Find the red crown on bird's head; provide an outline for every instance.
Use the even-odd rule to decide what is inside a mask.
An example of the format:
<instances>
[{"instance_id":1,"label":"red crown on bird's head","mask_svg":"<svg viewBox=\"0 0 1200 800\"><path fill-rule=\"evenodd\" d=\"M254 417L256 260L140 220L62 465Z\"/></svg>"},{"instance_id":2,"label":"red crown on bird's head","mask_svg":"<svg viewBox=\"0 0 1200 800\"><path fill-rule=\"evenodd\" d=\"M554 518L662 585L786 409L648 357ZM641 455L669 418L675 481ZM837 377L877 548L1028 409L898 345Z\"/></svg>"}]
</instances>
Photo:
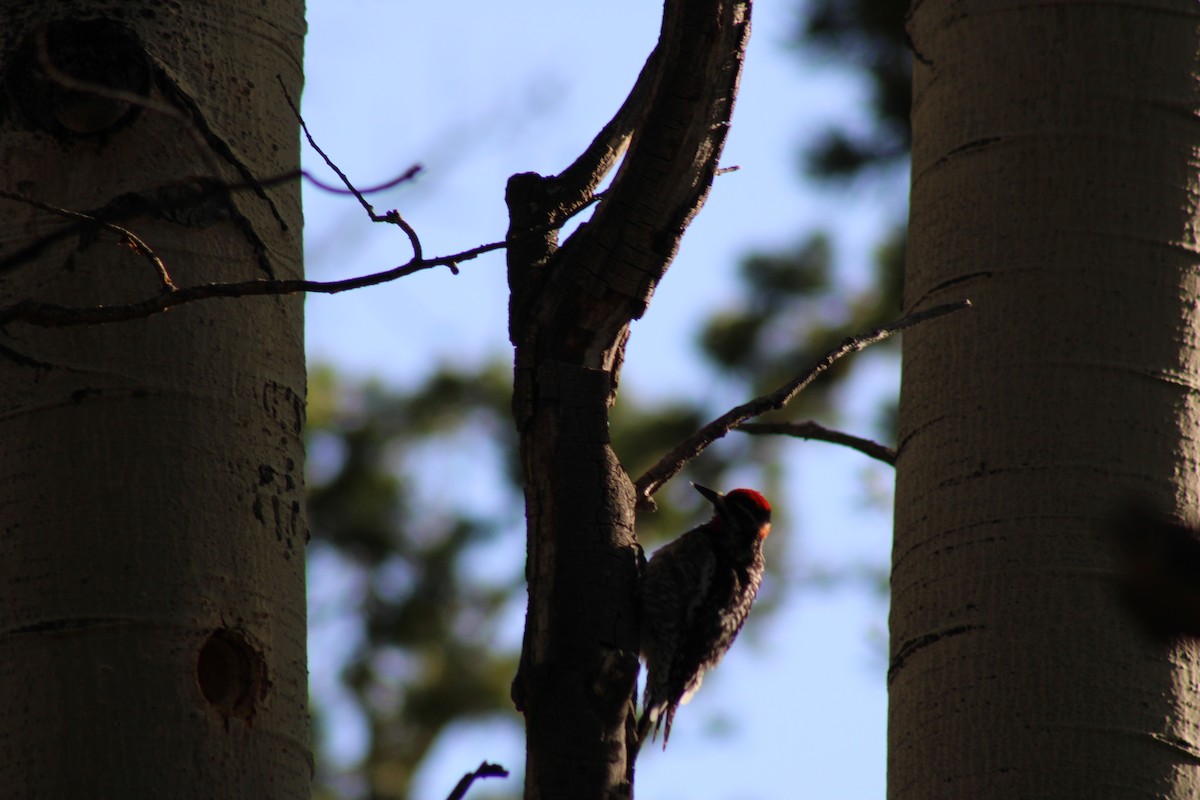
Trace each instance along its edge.
<instances>
[{"instance_id":1,"label":"red crown on bird's head","mask_svg":"<svg viewBox=\"0 0 1200 800\"><path fill-rule=\"evenodd\" d=\"M769 515L771 512L771 507L769 503L763 495L755 490L744 488L740 488L731 491L726 496L727 501L735 497L745 497L747 502L756 506L762 511Z\"/></svg>"},{"instance_id":2,"label":"red crown on bird's head","mask_svg":"<svg viewBox=\"0 0 1200 800\"><path fill-rule=\"evenodd\" d=\"M757 526L757 534L760 539L765 538L771 531L771 506L764 496L755 490L744 488L735 489L725 495L694 483L693 487L714 505L718 517L726 520L733 514Z\"/></svg>"}]
</instances>

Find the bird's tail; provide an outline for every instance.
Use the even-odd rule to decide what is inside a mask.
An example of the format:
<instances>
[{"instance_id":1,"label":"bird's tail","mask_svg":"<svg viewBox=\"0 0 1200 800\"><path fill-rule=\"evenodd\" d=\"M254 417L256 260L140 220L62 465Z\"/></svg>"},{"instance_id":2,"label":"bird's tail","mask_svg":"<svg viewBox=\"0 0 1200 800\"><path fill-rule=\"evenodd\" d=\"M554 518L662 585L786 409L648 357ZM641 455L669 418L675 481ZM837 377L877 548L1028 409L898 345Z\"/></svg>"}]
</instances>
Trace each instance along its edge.
<instances>
[{"instance_id":1,"label":"bird's tail","mask_svg":"<svg viewBox=\"0 0 1200 800\"><path fill-rule=\"evenodd\" d=\"M636 757L650 732L651 722L649 714L643 711L636 728L636 742L633 750L632 757Z\"/></svg>"},{"instance_id":2,"label":"bird's tail","mask_svg":"<svg viewBox=\"0 0 1200 800\"><path fill-rule=\"evenodd\" d=\"M638 748L644 745L648 736L652 741L657 735L658 731L662 728L664 736L663 747L665 751L676 707L674 707L667 703L651 703L647 697L643 704L643 711L637 726Z\"/></svg>"}]
</instances>

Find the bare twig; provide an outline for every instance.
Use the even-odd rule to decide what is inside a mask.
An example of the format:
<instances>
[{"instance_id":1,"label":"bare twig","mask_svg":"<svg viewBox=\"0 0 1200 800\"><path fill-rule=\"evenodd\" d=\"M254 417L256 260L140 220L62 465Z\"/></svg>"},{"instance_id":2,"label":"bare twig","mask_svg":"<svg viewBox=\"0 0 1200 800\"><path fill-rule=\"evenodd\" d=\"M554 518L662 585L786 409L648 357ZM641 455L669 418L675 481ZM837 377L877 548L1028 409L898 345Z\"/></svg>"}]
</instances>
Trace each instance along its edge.
<instances>
[{"instance_id":1,"label":"bare twig","mask_svg":"<svg viewBox=\"0 0 1200 800\"><path fill-rule=\"evenodd\" d=\"M0 259L0 274L8 273L25 264L33 261L54 244L74 237L87 235L97 227L106 227L123 236L132 235L124 228L116 226L116 222L134 217L179 210L200 205L234 192L249 190L258 191L307 176L306 171L294 170L266 179L250 182L230 183L202 180L196 181L193 190L171 197L170 201L126 203L91 213L72 211L17 192L0 190L1 197L78 221L45 234L31 243ZM150 194L160 193L164 187L160 186Z\"/></svg>"},{"instance_id":2,"label":"bare twig","mask_svg":"<svg viewBox=\"0 0 1200 800\"><path fill-rule=\"evenodd\" d=\"M131 231L113 223L98 219L90 215L45 203L20 193L0 189L0 197L14 200L53 214L85 223L90 226L101 227L121 237L130 248L150 262L155 270L163 290L175 290L174 286L163 262L146 243Z\"/></svg>"},{"instance_id":3,"label":"bare twig","mask_svg":"<svg viewBox=\"0 0 1200 800\"><path fill-rule=\"evenodd\" d=\"M333 170L346 187L347 191L357 199L369 216L372 221L393 224L401 228L409 239L413 252L413 260L420 263L423 259L422 247L415 229L401 216L398 210L393 209L382 215L376 213L372 204L367 201L362 192L355 187L346 175L315 141L291 96L288 92L281 76L277 75L277 80L288 104L301 127L304 134L311 147L319 154L329 168ZM412 177L421 168L417 167L410 170Z\"/></svg>"},{"instance_id":4,"label":"bare twig","mask_svg":"<svg viewBox=\"0 0 1200 800\"><path fill-rule=\"evenodd\" d=\"M508 777L509 772L500 765L484 761L475 771L465 774L448 796L446 800L462 800L469 788L476 779L492 777Z\"/></svg>"},{"instance_id":5,"label":"bare twig","mask_svg":"<svg viewBox=\"0 0 1200 800\"><path fill-rule=\"evenodd\" d=\"M303 178L324 191L337 194L367 194L387 189L412 179L423 169L416 164L399 176L384 183L364 190L347 190L325 184L306 170L295 170L252 182L227 183L214 181L198 182L195 190L171 198L170 202L150 203L130 203L119 209L108 208L101 212L88 213L69 210L17 192L0 189L0 198L4 198L75 220L75 224L65 226L45 234L32 243L0 259L0 273L9 272L35 259L53 244L77 236L85 235L97 227L105 227L131 241L142 241L125 228L116 225L117 221L137 216L198 206L227 194L249 190L258 191ZM378 220L390 221L389 215L385 215ZM392 223L407 227L407 222Z\"/></svg>"},{"instance_id":6,"label":"bare twig","mask_svg":"<svg viewBox=\"0 0 1200 800\"><path fill-rule=\"evenodd\" d=\"M423 169L422 165L416 164L410 167L397 177L377 185L361 189L344 189L325 183L306 170L300 171L305 179L318 188L328 193L343 195L352 195L356 194L367 195L387 190L415 179Z\"/></svg>"},{"instance_id":7,"label":"bare twig","mask_svg":"<svg viewBox=\"0 0 1200 800\"><path fill-rule=\"evenodd\" d=\"M159 67L152 66L147 77L151 84L157 84L162 96L175 101L176 105L154 99L148 95L90 81L67 73L57 66L50 51L47 26L43 25L37 32L37 47L38 65L48 78L65 89L139 107L182 123L183 129L195 145L195 150L214 175L220 174L220 161L213 156L218 154L241 175L244 181L268 206L284 231L288 228L276 207L250 169L238 160L232 149L210 129L194 100L188 95Z\"/></svg>"},{"instance_id":8,"label":"bare twig","mask_svg":"<svg viewBox=\"0 0 1200 800\"><path fill-rule=\"evenodd\" d=\"M758 435L786 435L798 438L823 441L846 446L894 467L896 458L895 450L872 440L855 436L847 433L827 428L812 420L801 422L757 423L744 423L735 428L740 432Z\"/></svg>"},{"instance_id":9,"label":"bare twig","mask_svg":"<svg viewBox=\"0 0 1200 800\"><path fill-rule=\"evenodd\" d=\"M408 234L414 250L414 256L404 264L384 271L337 281L287 280L259 280L204 284L181 288L174 285L163 263L149 246L131 231L106 219L56 206L19 193L0 190L0 197L23 203L76 221L62 230L53 232L16 254L0 261L0 273L34 257L51 243L73 235L84 235L89 229L103 228L121 236L134 251L150 260L159 276L160 293L133 303L90 307L70 307L30 300L0 308L0 326L17 321L45 327L101 324L144 318L186 303L221 297L284 295L302 292L330 294L382 284L431 268L444 266L457 275L459 264L487 253L503 249L527 236L536 236L561 225L562 221L523 232L507 241L491 242L450 255L427 259L422 256L416 232L393 210L381 218L399 226ZM302 173L294 172L265 181L264 185L294 179ZM604 193L597 193L576 209L577 213L598 200ZM199 202L207 193L196 193Z\"/></svg>"},{"instance_id":10,"label":"bare twig","mask_svg":"<svg viewBox=\"0 0 1200 800\"><path fill-rule=\"evenodd\" d=\"M432 259L412 260L405 264L385 271L338 281L284 280L256 280L226 283L214 283L171 289L137 302L120 305L85 307L70 307L30 300L22 301L0 310L0 327L16 321L44 327L62 327L111 323L147 317L186 303L215 298L294 294L302 292L332 294L389 282L436 266L445 266L457 275L459 263L507 246L505 242L494 242L455 254Z\"/></svg>"},{"instance_id":11,"label":"bare twig","mask_svg":"<svg viewBox=\"0 0 1200 800\"><path fill-rule=\"evenodd\" d=\"M425 259L417 232L395 209L380 215L314 140L285 87L283 93L312 147L345 184L345 191L324 184L306 171L293 171L267 180L220 186L224 191L270 186L303 176L325 191L353 194L374 221L398 225L408 237L414 254L408 262L392 269L338 281L286 280L255 280L176 287L162 261L143 239L107 218L70 210L18 193L0 189L0 197L15 201L76 221L0 261L0 272L8 271L40 254L51 243L101 227L123 238L128 246L153 264L159 279L160 291L154 296L127 304L73 307L27 299L0 309L0 326L19 321L44 327L104 324L148 317L186 303L215 298L285 295L303 292L333 294L385 283L441 265L458 274L458 264L489 252L508 248L513 242L558 228L571 216L598 201L605 193L594 193L552 223L509 236L508 241L492 242L451 255ZM368 189L364 193L380 191L412 179L422 170L417 164L393 180ZM111 215L113 219L147 211L140 207ZM205 200L214 190L207 188L194 194L196 203Z\"/></svg>"},{"instance_id":12,"label":"bare twig","mask_svg":"<svg viewBox=\"0 0 1200 800\"><path fill-rule=\"evenodd\" d=\"M840 358L884 340L895 333L935 318L969 307L970 300L962 300L914 313L894 322L866 333L850 337L828 352L809 368L771 393L758 397L723 414L698 430L664 456L634 483L639 507L653 508L652 496L689 461L697 456L715 441L747 420L766 412L782 408Z\"/></svg>"}]
</instances>

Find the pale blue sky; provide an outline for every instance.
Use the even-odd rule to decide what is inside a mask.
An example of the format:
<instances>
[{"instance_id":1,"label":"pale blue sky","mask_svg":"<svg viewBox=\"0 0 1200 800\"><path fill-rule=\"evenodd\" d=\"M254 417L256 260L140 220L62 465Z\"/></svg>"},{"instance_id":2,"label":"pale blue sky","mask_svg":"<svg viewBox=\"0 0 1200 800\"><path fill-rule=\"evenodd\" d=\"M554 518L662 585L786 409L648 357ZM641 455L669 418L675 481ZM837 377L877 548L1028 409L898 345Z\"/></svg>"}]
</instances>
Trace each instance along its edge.
<instances>
[{"instance_id":1,"label":"pale blue sky","mask_svg":"<svg viewBox=\"0 0 1200 800\"><path fill-rule=\"evenodd\" d=\"M569 163L622 101L657 36L661 5L640 0L422 3L409 0L311 0L303 112L317 140L359 185L376 184L419 162L427 171L416 184L371 198L379 210L397 206L420 233L426 254L445 254L504 238L504 180L517 171L556 172ZM856 592L795 591L776 586L788 600L776 614L755 623L677 719L668 752L650 751L638 763L638 797L660 800L740 800L744 798L882 798L884 794L886 697L881 633L887 617L884 603ZM904 206L904 177L845 196L802 184L795 169L797 145L831 120L862 121L863 85L814 59L802 60L783 43L794 24L794 2L757 3L743 84L723 162L742 169L720 178L646 315L633 329L622 387L641 396L668 396L687 386L718 406L747 399L712 381L693 345L696 322L731 301L737 259L751 249L786 245L817 229L832 227L848 284L862 286L882 222ZM311 297L307 303L310 357L356 375L377 375L394 384L410 385L441 359L469 366L508 352L503 254L466 262L457 278L440 269L356 293ZM777 507L788 506L795 528L776 528L772 540L791 537L786 574L796 575L810 563L885 562L890 544L890 514L867 505L868 494L892 483L889 469L824 443L788 443L788 497L771 498ZM330 279L383 269L408 260L407 242L398 230L368 224L355 203L305 188L306 240L310 278ZM523 755L519 729L494 725L456 731L442 742L418 779L413 800L437 800L483 758L519 769ZM857 379L838 394L847 410L844 428L869 435L876 401L897 391L897 365L868 351ZM314 684L329 683L329 653L346 628L325 631L312 647ZM339 593L336 576L317 570L322 597ZM350 720L338 744L352 754L358 738ZM325 175L314 153L305 153L306 166ZM727 732L711 733L716 721L732 723Z\"/></svg>"}]
</instances>

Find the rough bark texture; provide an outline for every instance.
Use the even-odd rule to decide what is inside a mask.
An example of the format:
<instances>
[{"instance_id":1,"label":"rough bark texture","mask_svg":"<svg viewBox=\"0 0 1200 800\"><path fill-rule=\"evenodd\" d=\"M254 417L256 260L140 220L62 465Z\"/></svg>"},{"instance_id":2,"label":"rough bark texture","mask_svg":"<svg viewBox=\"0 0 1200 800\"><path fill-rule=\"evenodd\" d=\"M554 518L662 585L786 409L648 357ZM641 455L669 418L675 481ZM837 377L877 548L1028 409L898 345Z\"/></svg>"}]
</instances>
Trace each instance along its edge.
<instances>
[{"instance_id":1,"label":"rough bark texture","mask_svg":"<svg viewBox=\"0 0 1200 800\"><path fill-rule=\"evenodd\" d=\"M749 28L749 0L672 0L666 4L661 37L626 104L577 162L558 176L514 175L509 184L510 333L515 349L514 415L520 433L527 501L529 606L521 668L513 686L514 701L527 717L526 798L597 798L627 795L632 791L629 761L637 654L636 590L638 555L634 533L634 488L609 446L607 415L615 394L630 322L640 316L677 249L681 235L709 192L728 126ZM590 220L559 248L552 228L586 203L628 143L628 151L616 178Z\"/></svg>"},{"instance_id":2,"label":"rough bark texture","mask_svg":"<svg viewBox=\"0 0 1200 800\"><path fill-rule=\"evenodd\" d=\"M1197 152L1200 148L1196 5L1188 0L1143 4L926 0L915 5L910 26L916 61L911 227L905 303L909 310L969 295L974 311L905 335L892 591L888 794L893 798L966 797L1194 797L1200 789L1199 676L1195 646L1160 642L1144 634L1118 599L1116 549L1106 530L1120 505L1136 495L1197 523L1200 413L1198 346Z\"/></svg>"},{"instance_id":3,"label":"rough bark texture","mask_svg":"<svg viewBox=\"0 0 1200 800\"><path fill-rule=\"evenodd\" d=\"M307 708L302 422L305 384L300 298L209 301L138 322L58 329L11 324L0 333L0 762L5 797L305 798L311 776ZM157 252L176 284L301 274L299 189L295 184L227 193L216 188L284 173L298 166L297 129L275 75L298 97L304 23L300 3L5 3L0 11L0 190L112 220L135 232ZM5 198L0 214L0 306L30 298L82 307L139 300L158 291L162 278L154 266L111 233L86 227L54 240L74 220Z\"/></svg>"}]
</instances>

